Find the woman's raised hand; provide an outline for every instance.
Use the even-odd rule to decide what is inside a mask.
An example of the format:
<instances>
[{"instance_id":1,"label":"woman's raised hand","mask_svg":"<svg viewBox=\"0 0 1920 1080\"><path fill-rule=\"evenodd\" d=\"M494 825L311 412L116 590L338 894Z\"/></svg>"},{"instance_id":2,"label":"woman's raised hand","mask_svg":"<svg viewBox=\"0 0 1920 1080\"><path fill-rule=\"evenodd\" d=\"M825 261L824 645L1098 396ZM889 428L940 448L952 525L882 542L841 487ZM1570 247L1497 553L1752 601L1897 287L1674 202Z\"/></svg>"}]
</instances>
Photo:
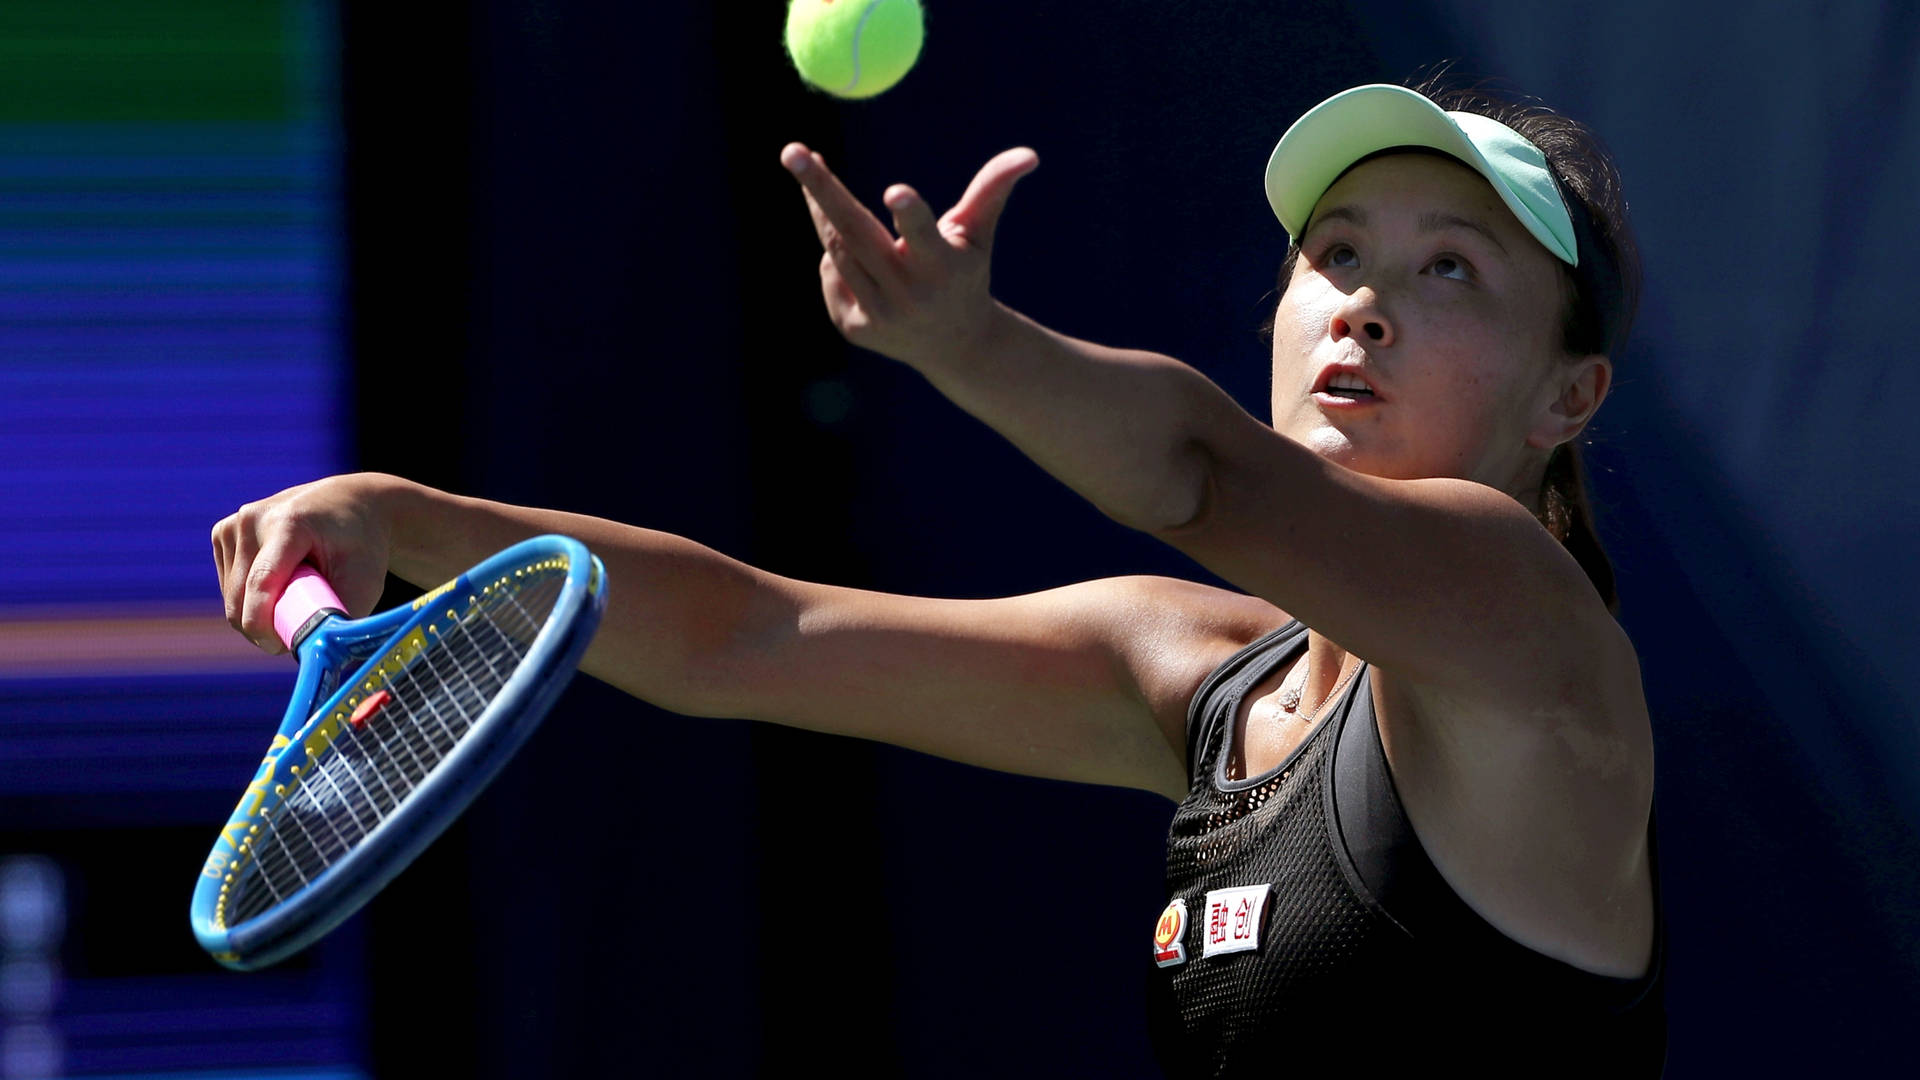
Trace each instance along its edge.
<instances>
[{"instance_id":1,"label":"woman's raised hand","mask_svg":"<svg viewBox=\"0 0 1920 1080\"><path fill-rule=\"evenodd\" d=\"M850 193L816 153L799 143L790 143L781 151L781 163L799 179L824 252L820 265L824 298L834 325L849 342L912 365L961 351L988 329L995 307L989 291L989 264L995 229L1015 182L1038 165L1038 154L1024 146L999 153L982 167L961 199L938 220L918 193L903 183L888 188L883 200L895 219L891 231Z\"/></svg>"},{"instance_id":2,"label":"woman's raised hand","mask_svg":"<svg viewBox=\"0 0 1920 1080\"><path fill-rule=\"evenodd\" d=\"M211 531L215 561L227 621L264 651L275 654L285 651L273 628L273 608L295 569L309 561L323 574L354 617L369 615L381 596L390 555L391 525L378 497L395 478L372 474L337 476L290 488L260 501L249 503L219 522Z\"/></svg>"}]
</instances>

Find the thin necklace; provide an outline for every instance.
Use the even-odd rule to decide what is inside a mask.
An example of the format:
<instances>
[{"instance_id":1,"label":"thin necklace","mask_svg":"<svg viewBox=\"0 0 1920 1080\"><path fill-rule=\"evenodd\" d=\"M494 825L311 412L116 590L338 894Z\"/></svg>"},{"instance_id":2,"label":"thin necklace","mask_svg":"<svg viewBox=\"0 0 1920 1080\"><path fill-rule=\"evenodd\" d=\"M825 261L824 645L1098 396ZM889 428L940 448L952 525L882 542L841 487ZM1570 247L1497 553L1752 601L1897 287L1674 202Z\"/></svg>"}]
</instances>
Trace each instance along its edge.
<instances>
[{"instance_id":1,"label":"thin necklace","mask_svg":"<svg viewBox=\"0 0 1920 1080\"><path fill-rule=\"evenodd\" d=\"M1307 679L1307 664L1304 660L1300 666L1301 676L1298 685L1290 685L1282 690L1280 705L1287 711L1295 713L1303 722L1313 723L1321 709L1338 695L1358 670L1358 664L1347 667L1333 688L1308 711L1303 712L1298 709Z\"/></svg>"},{"instance_id":2,"label":"thin necklace","mask_svg":"<svg viewBox=\"0 0 1920 1080\"><path fill-rule=\"evenodd\" d=\"M1303 692L1307 671L1307 663L1304 657L1298 669L1299 678L1295 680L1290 674L1289 683L1281 689L1280 702L1283 709L1290 713L1297 711Z\"/></svg>"}]
</instances>

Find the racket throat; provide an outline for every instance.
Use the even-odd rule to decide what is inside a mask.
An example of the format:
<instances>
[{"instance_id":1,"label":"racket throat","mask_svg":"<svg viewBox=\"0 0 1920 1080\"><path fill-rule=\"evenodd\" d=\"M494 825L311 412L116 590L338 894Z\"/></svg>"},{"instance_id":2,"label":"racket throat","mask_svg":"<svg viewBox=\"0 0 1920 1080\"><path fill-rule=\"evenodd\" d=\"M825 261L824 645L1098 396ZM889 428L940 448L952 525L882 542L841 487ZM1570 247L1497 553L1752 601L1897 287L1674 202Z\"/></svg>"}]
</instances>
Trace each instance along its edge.
<instances>
[{"instance_id":1,"label":"racket throat","mask_svg":"<svg viewBox=\"0 0 1920 1080\"><path fill-rule=\"evenodd\" d=\"M324 607L314 611L296 630L288 643L290 655L297 657L298 650L305 640L327 620L336 617L345 618L347 613L340 608Z\"/></svg>"}]
</instances>

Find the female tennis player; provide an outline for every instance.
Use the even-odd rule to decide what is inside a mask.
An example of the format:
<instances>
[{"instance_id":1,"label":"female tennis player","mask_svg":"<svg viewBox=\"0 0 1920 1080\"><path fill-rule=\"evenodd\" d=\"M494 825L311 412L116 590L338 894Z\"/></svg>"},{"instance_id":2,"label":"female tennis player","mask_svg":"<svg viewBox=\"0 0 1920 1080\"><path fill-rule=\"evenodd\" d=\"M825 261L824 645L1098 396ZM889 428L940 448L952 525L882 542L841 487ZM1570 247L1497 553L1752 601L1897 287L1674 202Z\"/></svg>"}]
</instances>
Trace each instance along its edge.
<instances>
[{"instance_id":1,"label":"female tennis player","mask_svg":"<svg viewBox=\"0 0 1920 1080\"><path fill-rule=\"evenodd\" d=\"M1485 97L1372 85L1324 101L1283 135L1266 169L1266 193L1290 239L1272 329L1272 421L1263 425L1192 368L1163 355L1104 347L1051 332L994 300L988 286L993 233L1013 187L1038 159L1022 147L988 161L961 200L938 219L910 187L888 188L891 230L846 191L818 155L792 143L780 160L797 177L822 243L821 282L830 317L848 340L909 365L1115 519L1173 544L1243 591L1146 576L1092 581L1032 595L972 602L888 595L776 577L679 537L571 514L488 503L373 473L329 478L244 507L213 530L229 621L272 651L271 603L301 560L317 563L356 615L374 605L385 570L429 586L532 532L570 533L601 555L630 606L611 605L583 668L651 703L692 715L745 717L881 740L996 769L1156 791L1179 803L1168 844L1168 903L1140 960L1154 980L1155 1039L1170 1073L1223 1076L1327 1065L1369 1074L1452 1065L1491 1075L1657 1076L1664 1058L1663 944L1653 848L1651 734L1634 650L1611 614L1612 578L1588 522L1574 442L1603 400L1637 294L1637 265L1614 169L1584 128L1547 110Z\"/></svg>"}]
</instances>

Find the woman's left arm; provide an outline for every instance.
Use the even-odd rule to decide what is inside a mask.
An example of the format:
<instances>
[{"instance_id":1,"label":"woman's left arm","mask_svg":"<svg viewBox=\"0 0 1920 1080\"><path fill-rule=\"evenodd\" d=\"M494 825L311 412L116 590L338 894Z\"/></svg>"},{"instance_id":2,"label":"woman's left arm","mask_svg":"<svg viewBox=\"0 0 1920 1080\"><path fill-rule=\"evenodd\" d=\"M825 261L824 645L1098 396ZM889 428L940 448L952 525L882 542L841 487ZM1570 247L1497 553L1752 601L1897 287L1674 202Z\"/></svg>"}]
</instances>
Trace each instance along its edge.
<instances>
[{"instance_id":1,"label":"woman's left arm","mask_svg":"<svg viewBox=\"0 0 1920 1080\"><path fill-rule=\"evenodd\" d=\"M959 204L938 220L912 190L898 184L887 192L898 238L849 194L818 157L795 145L782 155L803 186L823 244L822 279L829 311L847 340L903 361L1115 520L1161 538L1245 591L1267 600L1409 685L1528 711L1609 700L1634 664L1631 648L1575 561L1519 504L1503 493L1463 479L1392 480L1363 475L1326 460L1255 419L1195 369L1158 353L1106 348L1052 331L996 302L986 290L992 235L1013 183L1038 161L1012 150L987 163Z\"/></svg>"},{"instance_id":2,"label":"woman's left arm","mask_svg":"<svg viewBox=\"0 0 1920 1080\"><path fill-rule=\"evenodd\" d=\"M1516 500L1490 487L1460 479L1391 480L1363 474L1329 461L1254 418L1200 372L1167 356L1111 349L1065 337L1004 308L971 351L920 368L946 396L1005 435L1032 458L1119 522L1155 535L1247 592L1273 603L1407 685L1455 697L1530 709L1599 704L1612 696L1603 685L1639 684L1631 647L1576 561Z\"/></svg>"}]
</instances>

